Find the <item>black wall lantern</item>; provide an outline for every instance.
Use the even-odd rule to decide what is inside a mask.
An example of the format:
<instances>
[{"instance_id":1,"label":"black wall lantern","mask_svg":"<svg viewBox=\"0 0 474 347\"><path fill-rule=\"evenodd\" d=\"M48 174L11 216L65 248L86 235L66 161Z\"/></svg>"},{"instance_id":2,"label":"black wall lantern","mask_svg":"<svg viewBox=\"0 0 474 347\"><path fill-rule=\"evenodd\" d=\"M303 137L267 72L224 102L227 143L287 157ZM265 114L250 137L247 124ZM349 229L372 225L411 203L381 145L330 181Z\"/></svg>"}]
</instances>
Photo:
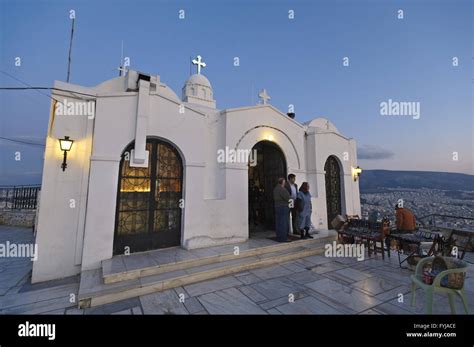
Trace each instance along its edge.
<instances>
[{"instance_id":1,"label":"black wall lantern","mask_svg":"<svg viewBox=\"0 0 474 347\"><path fill-rule=\"evenodd\" d=\"M59 139L60 147L60 148L64 153L63 162L61 166L63 172L66 169L67 165L66 160L67 162L67 152L70 151L74 141L72 140L70 140L69 136L65 136L64 139Z\"/></svg>"}]
</instances>

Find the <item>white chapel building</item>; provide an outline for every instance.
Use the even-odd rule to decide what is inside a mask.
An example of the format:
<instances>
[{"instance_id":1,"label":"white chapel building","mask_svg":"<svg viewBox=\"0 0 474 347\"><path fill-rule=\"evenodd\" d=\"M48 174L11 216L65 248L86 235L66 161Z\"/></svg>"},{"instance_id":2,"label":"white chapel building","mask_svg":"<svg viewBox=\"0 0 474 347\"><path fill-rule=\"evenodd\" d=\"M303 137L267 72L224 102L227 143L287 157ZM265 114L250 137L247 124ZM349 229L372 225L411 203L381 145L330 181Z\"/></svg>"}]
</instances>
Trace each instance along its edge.
<instances>
[{"instance_id":1,"label":"white chapel building","mask_svg":"<svg viewBox=\"0 0 474 347\"><path fill-rule=\"evenodd\" d=\"M315 229L328 229L332 220L337 214L360 215L359 184L356 171L357 165L356 141L340 133L330 121L319 117L303 124L293 120L294 115L281 112L270 104L266 91L261 92L261 104L230 109L218 108L210 81L201 73L201 60L198 56L198 73L190 76L183 86L181 98L156 76L130 70L124 75L104 82L93 88L55 81L45 152L41 194L36 226L37 234L38 258L33 265L32 283L70 276L101 267L101 262L120 254L142 252L166 247L198 248L244 242L262 230L272 230L274 226L272 191L279 177L295 174L298 185L305 181L309 183L313 201L312 223ZM240 155L235 153L256 154L254 162L238 160ZM60 146L60 139L73 140L72 146Z\"/></svg>"}]
</instances>

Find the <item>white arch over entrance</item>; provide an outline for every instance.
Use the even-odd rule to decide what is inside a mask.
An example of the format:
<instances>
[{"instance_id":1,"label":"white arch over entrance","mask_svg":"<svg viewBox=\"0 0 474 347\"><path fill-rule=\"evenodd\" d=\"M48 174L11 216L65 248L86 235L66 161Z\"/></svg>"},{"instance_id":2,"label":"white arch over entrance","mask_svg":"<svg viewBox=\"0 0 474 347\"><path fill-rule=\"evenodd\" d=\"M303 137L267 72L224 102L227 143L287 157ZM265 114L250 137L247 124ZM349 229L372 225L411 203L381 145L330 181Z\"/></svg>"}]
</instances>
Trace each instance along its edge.
<instances>
[{"instance_id":1,"label":"white arch over entrance","mask_svg":"<svg viewBox=\"0 0 474 347\"><path fill-rule=\"evenodd\" d=\"M247 130L238 141L235 146L235 150L242 149L246 149L251 150L259 141L269 141L273 142L280 147L285 157L288 169L288 170L295 169L301 170L301 162L300 157L292 140L288 136L288 135L281 130L275 127L267 125L259 125Z\"/></svg>"}]
</instances>

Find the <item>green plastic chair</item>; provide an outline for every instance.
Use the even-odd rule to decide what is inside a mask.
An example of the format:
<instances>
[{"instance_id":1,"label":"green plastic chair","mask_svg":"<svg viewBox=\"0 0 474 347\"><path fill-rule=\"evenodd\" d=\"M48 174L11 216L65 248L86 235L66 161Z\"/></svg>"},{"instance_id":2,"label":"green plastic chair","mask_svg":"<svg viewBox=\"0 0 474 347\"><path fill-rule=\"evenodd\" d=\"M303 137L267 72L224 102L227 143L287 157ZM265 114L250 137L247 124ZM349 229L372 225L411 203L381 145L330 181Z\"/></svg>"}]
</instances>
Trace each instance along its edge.
<instances>
[{"instance_id":1,"label":"green plastic chair","mask_svg":"<svg viewBox=\"0 0 474 347\"><path fill-rule=\"evenodd\" d=\"M423 268L425 263L432 262L435 257L427 257L422 259L418 262L415 270L415 274L411 275L412 287L411 285L412 291L411 306L415 306L416 288L417 286L421 287L425 292L426 300L425 304L427 314L432 314L433 297L435 293L443 293L448 294L449 302L451 310L451 313L455 314L455 298L457 293L461 297L465 311L469 314L467 299L465 294L464 287L460 289L453 289L441 286L440 283L443 277L451 273L466 273L468 269L468 264L462 260L462 267L454 269L449 269L441 272L434 278L433 283L429 285L423 282Z\"/></svg>"}]
</instances>

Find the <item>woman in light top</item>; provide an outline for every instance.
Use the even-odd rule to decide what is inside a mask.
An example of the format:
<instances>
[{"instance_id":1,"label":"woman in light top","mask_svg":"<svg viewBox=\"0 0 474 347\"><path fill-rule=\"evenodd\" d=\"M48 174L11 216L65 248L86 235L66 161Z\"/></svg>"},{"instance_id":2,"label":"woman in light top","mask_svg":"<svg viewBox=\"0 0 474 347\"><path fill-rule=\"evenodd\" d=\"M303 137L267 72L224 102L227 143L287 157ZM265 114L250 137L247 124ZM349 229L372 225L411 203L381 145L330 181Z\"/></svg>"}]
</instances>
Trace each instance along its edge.
<instances>
[{"instance_id":1,"label":"woman in light top","mask_svg":"<svg viewBox=\"0 0 474 347\"><path fill-rule=\"evenodd\" d=\"M314 238L309 234L309 230L311 226L311 218L312 210L311 195L309 191L309 186L308 182L303 182L299 190L297 198L298 221L298 226L301 234L301 238Z\"/></svg>"}]
</instances>

